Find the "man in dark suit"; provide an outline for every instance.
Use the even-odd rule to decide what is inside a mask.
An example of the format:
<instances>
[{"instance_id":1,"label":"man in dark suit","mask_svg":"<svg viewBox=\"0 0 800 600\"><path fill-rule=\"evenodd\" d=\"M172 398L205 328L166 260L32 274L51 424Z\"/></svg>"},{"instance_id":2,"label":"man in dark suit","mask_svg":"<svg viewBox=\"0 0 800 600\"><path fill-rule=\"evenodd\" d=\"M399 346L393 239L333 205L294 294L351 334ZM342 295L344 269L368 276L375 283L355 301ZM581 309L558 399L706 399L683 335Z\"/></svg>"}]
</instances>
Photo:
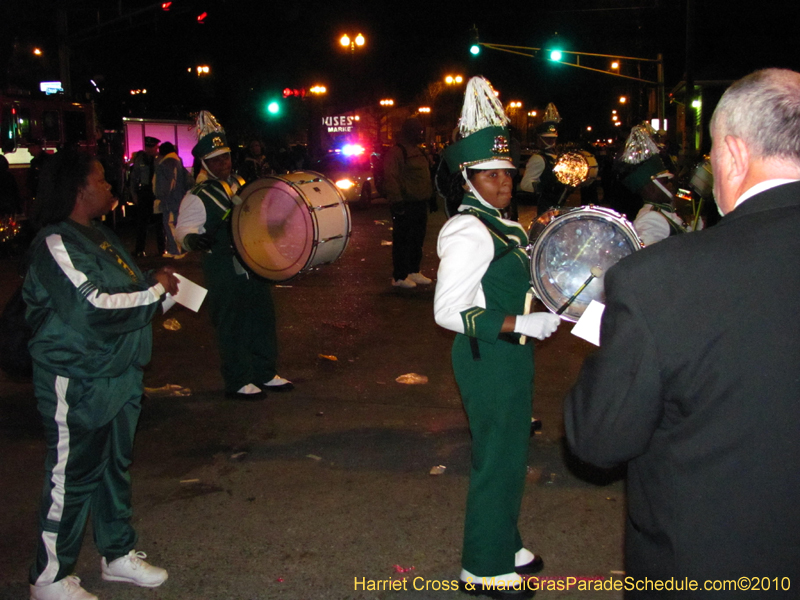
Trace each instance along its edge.
<instances>
[{"instance_id":1,"label":"man in dark suit","mask_svg":"<svg viewBox=\"0 0 800 600\"><path fill-rule=\"evenodd\" d=\"M645 581L673 579L673 589L691 589L695 579L698 591L680 597L706 596L705 580L738 580L735 585L753 585L738 578L759 578L759 597L797 597L800 580L800 73L770 68L736 81L723 95L711 121L714 194L723 220L707 230L670 238L623 259L605 275L606 306L601 325L601 348L585 362L576 384L565 401L565 430L570 447L579 458L604 468L627 462L626 575L633 578L631 597L670 597L677 592L657 593Z\"/></svg>"}]
</instances>

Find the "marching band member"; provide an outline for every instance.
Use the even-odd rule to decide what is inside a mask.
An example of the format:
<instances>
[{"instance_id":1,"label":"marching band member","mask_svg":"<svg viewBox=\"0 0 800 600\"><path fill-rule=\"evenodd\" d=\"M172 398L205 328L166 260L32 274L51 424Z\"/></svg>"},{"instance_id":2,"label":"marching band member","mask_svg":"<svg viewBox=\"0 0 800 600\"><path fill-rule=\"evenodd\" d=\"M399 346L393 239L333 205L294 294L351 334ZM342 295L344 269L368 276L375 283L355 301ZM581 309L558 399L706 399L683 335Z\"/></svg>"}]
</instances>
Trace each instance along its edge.
<instances>
[{"instance_id":1,"label":"marching band member","mask_svg":"<svg viewBox=\"0 0 800 600\"><path fill-rule=\"evenodd\" d=\"M460 124L462 139L447 149L444 157L453 176L453 193L464 195L458 213L445 223L438 238L439 267L434 302L434 316L438 325L456 332L452 353L453 366L472 434L472 464L465 522L461 575L462 590L470 594L497 597L528 595L521 575L541 570L544 562L523 546L517 524L525 482L530 431L533 372L533 345L522 343L521 335L543 339L555 332L560 318L549 313L524 314L530 274L526 232L518 223L500 218L511 199L514 167L508 148L507 119L488 82L477 76L468 83Z\"/></svg>"},{"instance_id":2,"label":"marching band member","mask_svg":"<svg viewBox=\"0 0 800 600\"><path fill-rule=\"evenodd\" d=\"M558 134L558 128L561 118L554 104L550 102L546 108L543 122L536 127L536 149L527 162L519 186L521 191L535 194L539 216L551 208L558 205L565 186L557 180L553 168L558 158L557 148Z\"/></svg>"},{"instance_id":3,"label":"marching band member","mask_svg":"<svg viewBox=\"0 0 800 600\"><path fill-rule=\"evenodd\" d=\"M208 176L187 193L181 203L175 235L185 249L203 252L203 269L208 290L208 307L216 332L226 396L240 399L255 400L263 397L263 390L288 391L294 387L291 382L277 375L276 366L278 351L274 307L268 282L246 270L235 256L228 219L236 198L235 194L244 182L232 172L231 156L224 130L210 113L203 111L198 116L198 142L191 152L201 163Z\"/></svg>"},{"instance_id":4,"label":"marching band member","mask_svg":"<svg viewBox=\"0 0 800 600\"><path fill-rule=\"evenodd\" d=\"M702 221L696 220L697 225L687 223L676 213L675 180L674 175L670 172L659 155L659 150L650 133L651 129L647 122L633 127L621 156L622 163L634 166L631 172L625 176L622 182L627 188L641 197L644 203L633 221L634 229L646 247L670 236L687 232L702 228Z\"/></svg>"}]
</instances>

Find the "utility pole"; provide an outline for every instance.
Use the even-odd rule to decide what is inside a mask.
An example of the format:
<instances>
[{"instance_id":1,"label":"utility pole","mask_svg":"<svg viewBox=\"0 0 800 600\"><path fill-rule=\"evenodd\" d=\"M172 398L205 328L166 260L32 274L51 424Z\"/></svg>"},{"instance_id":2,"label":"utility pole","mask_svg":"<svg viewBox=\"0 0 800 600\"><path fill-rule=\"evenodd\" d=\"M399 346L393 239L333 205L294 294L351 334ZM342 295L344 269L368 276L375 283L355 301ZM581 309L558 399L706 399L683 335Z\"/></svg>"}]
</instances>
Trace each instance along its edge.
<instances>
[{"instance_id":1,"label":"utility pole","mask_svg":"<svg viewBox=\"0 0 800 600\"><path fill-rule=\"evenodd\" d=\"M68 43L68 24L66 4L67 0L59 0L56 14L57 24L58 50L60 75L62 88L67 97L71 96L70 55L70 49Z\"/></svg>"}]
</instances>

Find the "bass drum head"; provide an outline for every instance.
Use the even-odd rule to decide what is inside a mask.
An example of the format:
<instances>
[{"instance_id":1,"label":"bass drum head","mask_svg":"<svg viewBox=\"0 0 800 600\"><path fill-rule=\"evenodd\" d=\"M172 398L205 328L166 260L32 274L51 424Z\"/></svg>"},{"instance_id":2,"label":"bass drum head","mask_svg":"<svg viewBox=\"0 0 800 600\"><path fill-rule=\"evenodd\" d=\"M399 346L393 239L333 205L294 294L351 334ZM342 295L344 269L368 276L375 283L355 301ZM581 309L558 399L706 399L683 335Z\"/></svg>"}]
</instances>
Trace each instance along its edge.
<instances>
[{"instance_id":1,"label":"bass drum head","mask_svg":"<svg viewBox=\"0 0 800 600\"><path fill-rule=\"evenodd\" d=\"M342 253L349 239L350 229L349 211L333 182L316 172L296 172L281 176L271 176L248 183L239 193L240 203L234 207L231 220L233 242L239 257L256 274L273 281L285 281L319 262L332 262ZM321 228L319 215L325 213L325 218ZM320 231L327 237L320 240Z\"/></svg>"},{"instance_id":2,"label":"bass drum head","mask_svg":"<svg viewBox=\"0 0 800 600\"><path fill-rule=\"evenodd\" d=\"M642 245L631 224L619 214L609 209L591 206L570 210L553 217L536 239L531 254L531 266L532 284L537 296L551 312L556 313L591 275L592 268L599 267L603 275L592 280L574 301L560 316L567 321L576 322L592 300L604 302L604 273L622 258L640 249Z\"/></svg>"}]
</instances>

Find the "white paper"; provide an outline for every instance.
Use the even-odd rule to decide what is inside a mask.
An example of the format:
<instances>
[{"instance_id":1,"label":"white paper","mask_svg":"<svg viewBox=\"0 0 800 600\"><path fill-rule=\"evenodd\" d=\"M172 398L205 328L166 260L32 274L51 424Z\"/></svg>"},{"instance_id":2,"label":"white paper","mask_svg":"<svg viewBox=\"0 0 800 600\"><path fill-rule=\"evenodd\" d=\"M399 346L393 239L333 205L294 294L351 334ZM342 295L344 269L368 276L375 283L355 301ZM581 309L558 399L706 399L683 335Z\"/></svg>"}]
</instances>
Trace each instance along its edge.
<instances>
[{"instance_id":1,"label":"white paper","mask_svg":"<svg viewBox=\"0 0 800 600\"><path fill-rule=\"evenodd\" d=\"M597 346L600 346L600 329L601 319L605 305L599 302L592 300L583 313L571 331L571 333Z\"/></svg>"},{"instance_id":2,"label":"white paper","mask_svg":"<svg viewBox=\"0 0 800 600\"><path fill-rule=\"evenodd\" d=\"M176 302L196 312L197 312L202 304L208 290L177 273L173 273L179 279L179 292L175 295L167 294L162 304L163 312L166 313Z\"/></svg>"}]
</instances>

